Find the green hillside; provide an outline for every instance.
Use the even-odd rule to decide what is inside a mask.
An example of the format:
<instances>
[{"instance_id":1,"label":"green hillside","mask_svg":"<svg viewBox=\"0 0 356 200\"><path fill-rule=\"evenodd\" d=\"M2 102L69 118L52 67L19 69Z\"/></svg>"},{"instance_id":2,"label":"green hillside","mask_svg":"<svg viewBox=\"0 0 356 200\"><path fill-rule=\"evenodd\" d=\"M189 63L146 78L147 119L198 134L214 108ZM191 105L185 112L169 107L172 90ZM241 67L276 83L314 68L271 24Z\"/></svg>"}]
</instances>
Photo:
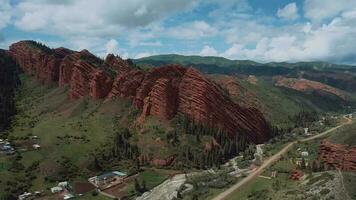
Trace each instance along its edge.
<instances>
[{"instance_id":1,"label":"green hillside","mask_svg":"<svg viewBox=\"0 0 356 200\"><path fill-rule=\"evenodd\" d=\"M348 70L356 72L356 67L348 65L343 65L335 64L324 62L300 62L292 63L282 62L260 63L248 60L230 60L222 57L206 56L208 57L198 56L186 56L174 54L169 54L167 55L161 55L151 56L139 59L133 60L137 65L144 66L158 66L168 64L181 64L187 66L193 65L199 69L207 73L221 73L225 74L242 73L252 74L259 75L272 75L289 74L295 72L298 70L334 70L338 71L343 70Z\"/></svg>"}]
</instances>

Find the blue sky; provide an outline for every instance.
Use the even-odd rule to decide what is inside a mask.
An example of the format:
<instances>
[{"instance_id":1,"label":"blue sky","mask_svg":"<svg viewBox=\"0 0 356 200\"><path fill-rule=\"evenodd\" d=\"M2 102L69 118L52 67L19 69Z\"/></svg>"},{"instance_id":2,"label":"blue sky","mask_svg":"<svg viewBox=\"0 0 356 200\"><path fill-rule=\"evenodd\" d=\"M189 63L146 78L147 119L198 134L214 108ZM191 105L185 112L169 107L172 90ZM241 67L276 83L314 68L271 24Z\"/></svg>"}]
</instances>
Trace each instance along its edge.
<instances>
[{"instance_id":1,"label":"blue sky","mask_svg":"<svg viewBox=\"0 0 356 200\"><path fill-rule=\"evenodd\" d=\"M133 0L129 1L117 0L0 0L0 48L8 48L9 44L19 40L30 39L40 41L52 47L62 46L76 50L87 49L102 57L109 53L114 53L126 57L136 58L150 55L174 53L187 55L222 56L231 59L248 59L261 62L282 61L294 62L299 61L311 61L320 60L341 63L356 64L356 0L216 0Z\"/></svg>"}]
</instances>

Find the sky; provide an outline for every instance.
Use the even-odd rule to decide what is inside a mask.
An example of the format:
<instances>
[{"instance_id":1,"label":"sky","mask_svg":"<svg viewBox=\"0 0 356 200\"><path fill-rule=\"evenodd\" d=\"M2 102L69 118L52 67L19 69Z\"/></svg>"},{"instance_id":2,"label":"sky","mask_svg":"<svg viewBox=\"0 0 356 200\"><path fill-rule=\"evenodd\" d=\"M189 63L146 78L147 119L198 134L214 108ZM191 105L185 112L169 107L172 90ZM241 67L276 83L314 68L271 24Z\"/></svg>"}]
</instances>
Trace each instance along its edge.
<instances>
[{"instance_id":1,"label":"sky","mask_svg":"<svg viewBox=\"0 0 356 200\"><path fill-rule=\"evenodd\" d=\"M17 41L30 39L44 43L53 48L62 46L75 50L87 49L99 56L104 57L109 53L117 54L125 58L137 58L160 54L173 54L211 56L220 56L231 59L246 60L252 60L260 62L271 62L324 61L347 64L356 64L356 0L132 0L128 1L124 0L0 0L0 48L7 49L10 44Z\"/></svg>"}]
</instances>

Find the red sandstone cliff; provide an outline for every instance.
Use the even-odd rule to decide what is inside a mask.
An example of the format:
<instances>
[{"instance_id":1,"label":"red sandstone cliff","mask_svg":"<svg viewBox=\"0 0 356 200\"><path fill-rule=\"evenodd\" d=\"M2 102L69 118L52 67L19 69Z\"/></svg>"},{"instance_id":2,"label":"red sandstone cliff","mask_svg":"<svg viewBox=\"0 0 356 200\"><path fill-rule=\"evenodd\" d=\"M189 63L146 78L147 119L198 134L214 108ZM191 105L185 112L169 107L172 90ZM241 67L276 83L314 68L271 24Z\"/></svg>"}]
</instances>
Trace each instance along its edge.
<instances>
[{"instance_id":1,"label":"red sandstone cliff","mask_svg":"<svg viewBox=\"0 0 356 200\"><path fill-rule=\"evenodd\" d=\"M11 54L20 65L24 71L35 75L44 82L58 81L59 86L70 85L69 95L71 99L77 99L88 96L97 99L107 98L109 100L119 96L132 99L135 106L143 111L138 121L144 121L146 116L153 115L162 120L170 120L178 113L183 114L198 123L224 130L231 136L238 134L245 134L250 141L257 143L265 142L269 137L269 132L267 124L261 112L254 108L244 108L233 102L214 82L207 78L200 72L192 67L188 69L178 65L170 65L158 68L154 68L147 72L130 66L130 63L116 56L108 55L104 62L87 51L76 52L61 48L53 50L33 42L26 41L13 44L10 48Z\"/></svg>"},{"instance_id":2,"label":"red sandstone cliff","mask_svg":"<svg viewBox=\"0 0 356 200\"><path fill-rule=\"evenodd\" d=\"M339 144L334 144L325 140L323 140L319 148L319 159L326 163L328 166L342 170L349 171L356 171L356 147L347 148L346 146Z\"/></svg>"},{"instance_id":3,"label":"red sandstone cliff","mask_svg":"<svg viewBox=\"0 0 356 200\"><path fill-rule=\"evenodd\" d=\"M24 42L19 42L11 45L9 50L11 55L16 61L23 71L36 76L39 80L45 83L49 83L58 81L59 77L59 65L61 61L62 52L58 56L55 51L44 46L38 46L38 44L32 41L22 41Z\"/></svg>"}]
</instances>

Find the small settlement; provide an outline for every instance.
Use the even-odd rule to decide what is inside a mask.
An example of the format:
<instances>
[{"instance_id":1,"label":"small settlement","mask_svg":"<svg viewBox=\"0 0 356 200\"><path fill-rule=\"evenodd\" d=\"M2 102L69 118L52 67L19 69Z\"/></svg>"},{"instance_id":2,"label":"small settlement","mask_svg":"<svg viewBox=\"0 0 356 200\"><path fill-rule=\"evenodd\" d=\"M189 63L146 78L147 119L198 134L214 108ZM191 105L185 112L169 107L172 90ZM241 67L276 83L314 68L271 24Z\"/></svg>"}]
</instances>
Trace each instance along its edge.
<instances>
[{"instance_id":1,"label":"small settlement","mask_svg":"<svg viewBox=\"0 0 356 200\"><path fill-rule=\"evenodd\" d=\"M94 185L97 188L101 190L103 190L111 187L118 184L122 183L127 176L125 173L117 171L113 171L101 175L92 177L87 180Z\"/></svg>"},{"instance_id":2,"label":"small settlement","mask_svg":"<svg viewBox=\"0 0 356 200\"><path fill-rule=\"evenodd\" d=\"M0 154L11 155L15 153L15 151L11 144L10 143L7 139L3 140L5 139L0 139Z\"/></svg>"},{"instance_id":3,"label":"small settlement","mask_svg":"<svg viewBox=\"0 0 356 200\"><path fill-rule=\"evenodd\" d=\"M125 173L117 171L111 171L113 172L108 172L100 175L89 178L87 182L76 182L72 185L67 181L60 182L56 185L49 189L52 194L51 194L49 198L60 199L66 200L71 199L82 196L85 194L96 190L105 195L109 197L116 198L116 196L112 194L105 192L119 185L124 183L125 179L128 177ZM26 200L35 199L37 193L34 194L29 192L26 192L18 196L18 199L22 200Z\"/></svg>"}]
</instances>

